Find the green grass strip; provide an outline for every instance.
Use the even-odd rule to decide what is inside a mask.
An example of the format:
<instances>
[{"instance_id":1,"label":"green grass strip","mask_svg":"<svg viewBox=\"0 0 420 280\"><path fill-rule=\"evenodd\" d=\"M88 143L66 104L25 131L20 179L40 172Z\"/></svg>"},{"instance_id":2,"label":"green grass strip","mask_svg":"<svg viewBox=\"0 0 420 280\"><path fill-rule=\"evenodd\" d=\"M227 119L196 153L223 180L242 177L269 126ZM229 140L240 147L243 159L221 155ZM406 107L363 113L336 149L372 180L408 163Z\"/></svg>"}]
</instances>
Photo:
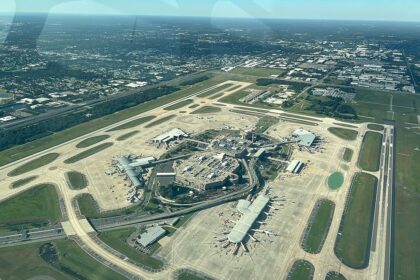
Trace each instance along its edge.
<instances>
[{"instance_id":1,"label":"green grass strip","mask_svg":"<svg viewBox=\"0 0 420 280\"><path fill-rule=\"evenodd\" d=\"M338 234L336 240L334 250L337 257L346 265L352 268L361 269L368 267L371 244L371 234L373 226L373 221L376 197L377 185L377 178L367 173L357 173L354 177L349 194L347 198L345 211L344 211Z\"/></svg>"},{"instance_id":2,"label":"green grass strip","mask_svg":"<svg viewBox=\"0 0 420 280\"><path fill-rule=\"evenodd\" d=\"M382 144L382 134L375 132L368 131L364 136L361 149L359 153L359 159L358 161L359 167L365 170L374 172L379 170L380 159L380 155Z\"/></svg>"},{"instance_id":3,"label":"green grass strip","mask_svg":"<svg viewBox=\"0 0 420 280\"><path fill-rule=\"evenodd\" d=\"M334 202L327 200L320 200L315 205L310 218L301 243L302 247L306 252L310 253L315 254L320 252L322 248L329 230L332 220L334 214L335 206Z\"/></svg>"},{"instance_id":4,"label":"green grass strip","mask_svg":"<svg viewBox=\"0 0 420 280\"><path fill-rule=\"evenodd\" d=\"M145 127L148 128L156 126L166 122L176 117L176 115L171 115L164 117L157 120L146 125Z\"/></svg>"},{"instance_id":5,"label":"green grass strip","mask_svg":"<svg viewBox=\"0 0 420 280\"><path fill-rule=\"evenodd\" d=\"M357 138L358 132L354 130L341 128L335 127L331 127L327 129L329 132L342 139L352 141L350 140L354 140Z\"/></svg>"},{"instance_id":6,"label":"green grass strip","mask_svg":"<svg viewBox=\"0 0 420 280\"><path fill-rule=\"evenodd\" d=\"M8 176L18 176L23 174L37 169L49 164L53 162L59 157L59 153L49 153L26 163L15 169L8 174Z\"/></svg>"},{"instance_id":7,"label":"green grass strip","mask_svg":"<svg viewBox=\"0 0 420 280\"><path fill-rule=\"evenodd\" d=\"M65 164L72 164L77 162L81 160L91 156L108 148L112 146L114 144L110 142L107 142L94 147L84 151L74 156L69 158L64 161Z\"/></svg>"},{"instance_id":8,"label":"green grass strip","mask_svg":"<svg viewBox=\"0 0 420 280\"><path fill-rule=\"evenodd\" d=\"M34 187L0 203L0 230L11 230L20 231L24 228L42 227L52 224L57 224L61 218L61 212L58 200L58 196L54 186L49 184L43 184Z\"/></svg>"},{"instance_id":9,"label":"green grass strip","mask_svg":"<svg viewBox=\"0 0 420 280\"><path fill-rule=\"evenodd\" d=\"M12 189L21 187L28 184L38 178L40 176L30 176L16 181L12 183L10 187L12 188Z\"/></svg>"},{"instance_id":10,"label":"green grass strip","mask_svg":"<svg viewBox=\"0 0 420 280\"><path fill-rule=\"evenodd\" d=\"M98 135L100 136L96 136L88 138L82 141L76 145L76 148L86 148L96 144L105 140L109 138L111 136L107 135Z\"/></svg>"}]
</instances>

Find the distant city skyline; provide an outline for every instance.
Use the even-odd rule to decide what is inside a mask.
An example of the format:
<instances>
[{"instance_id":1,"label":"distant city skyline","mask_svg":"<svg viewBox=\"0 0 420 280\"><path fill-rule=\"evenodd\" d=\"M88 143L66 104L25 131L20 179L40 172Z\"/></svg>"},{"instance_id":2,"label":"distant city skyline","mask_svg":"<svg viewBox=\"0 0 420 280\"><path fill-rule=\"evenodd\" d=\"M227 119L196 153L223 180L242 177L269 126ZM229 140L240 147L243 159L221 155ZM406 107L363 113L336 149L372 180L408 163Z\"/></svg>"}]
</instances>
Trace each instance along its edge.
<instances>
[{"instance_id":1,"label":"distant city skyline","mask_svg":"<svg viewBox=\"0 0 420 280\"><path fill-rule=\"evenodd\" d=\"M0 12L6 13L23 12L47 12L57 14L86 14L99 15L104 14L119 15L130 14L143 15L217 17L248 18L308 19L339 20L409 21L420 22L420 0L402 0L398 1L382 0L354 0L348 2L333 0L234 0L157 0L152 2L145 0L81 0L77 1L67 0L2 0L0 7Z\"/></svg>"}]
</instances>

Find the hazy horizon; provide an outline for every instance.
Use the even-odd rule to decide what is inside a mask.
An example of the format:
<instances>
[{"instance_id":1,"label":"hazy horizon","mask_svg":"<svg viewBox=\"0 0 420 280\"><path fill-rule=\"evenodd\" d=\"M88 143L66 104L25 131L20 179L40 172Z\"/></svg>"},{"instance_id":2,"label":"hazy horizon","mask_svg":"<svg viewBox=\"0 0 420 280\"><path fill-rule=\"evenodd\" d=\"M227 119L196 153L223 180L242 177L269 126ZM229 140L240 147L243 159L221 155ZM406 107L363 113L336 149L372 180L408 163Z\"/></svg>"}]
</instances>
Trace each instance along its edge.
<instances>
[{"instance_id":1,"label":"hazy horizon","mask_svg":"<svg viewBox=\"0 0 420 280\"><path fill-rule=\"evenodd\" d=\"M216 0L204 0L199 2L192 0L159 0L155 2L127 0L83 0L79 1L65 0L47 0L34 2L25 0L3 0L0 6L0 13L6 14L15 13L39 13L81 15L126 15L149 16L181 17L220 18L280 19L291 20L318 20L351 21L416 22L420 22L420 2L412 0L397 1L361 0L355 0L350 3L344 3L331 0L304 0L286 1L263 0L259 1L251 0L228 1Z\"/></svg>"}]
</instances>

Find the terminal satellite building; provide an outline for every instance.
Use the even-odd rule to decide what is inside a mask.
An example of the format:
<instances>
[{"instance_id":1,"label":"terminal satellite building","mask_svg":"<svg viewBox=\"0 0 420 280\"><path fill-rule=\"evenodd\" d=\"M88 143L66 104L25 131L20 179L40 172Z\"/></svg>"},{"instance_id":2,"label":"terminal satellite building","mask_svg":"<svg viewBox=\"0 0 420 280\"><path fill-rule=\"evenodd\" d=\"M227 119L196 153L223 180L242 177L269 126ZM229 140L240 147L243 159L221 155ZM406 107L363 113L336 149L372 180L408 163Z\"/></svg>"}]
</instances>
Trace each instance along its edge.
<instances>
[{"instance_id":1,"label":"terminal satellite building","mask_svg":"<svg viewBox=\"0 0 420 280\"><path fill-rule=\"evenodd\" d=\"M142 158L131 161L128 157L124 156L120 156L118 159L118 163L117 166L120 171L125 173L128 177L132 183L135 188L139 188L143 185L143 181L139 177L141 169L146 167L150 165L151 163L155 161L155 157L150 157Z\"/></svg>"},{"instance_id":2,"label":"terminal satellite building","mask_svg":"<svg viewBox=\"0 0 420 280\"><path fill-rule=\"evenodd\" d=\"M156 137L151 140L154 144L168 144L169 142L177 140L188 137L189 135L180 129L176 128L171 129L171 130Z\"/></svg>"},{"instance_id":3,"label":"terminal satellite building","mask_svg":"<svg viewBox=\"0 0 420 280\"><path fill-rule=\"evenodd\" d=\"M295 130L292 134L293 137L296 138L299 146L307 147L311 147L314 142L316 138L316 135L306 130L300 128L300 129Z\"/></svg>"},{"instance_id":4,"label":"terminal satellite building","mask_svg":"<svg viewBox=\"0 0 420 280\"><path fill-rule=\"evenodd\" d=\"M270 201L269 197L265 195L259 195L252 203L247 200L239 200L237 207L238 211L243 214L239 221L238 221L229 234L228 237L229 242L236 244L242 242L248 234L254 224L257 220L261 213Z\"/></svg>"}]
</instances>

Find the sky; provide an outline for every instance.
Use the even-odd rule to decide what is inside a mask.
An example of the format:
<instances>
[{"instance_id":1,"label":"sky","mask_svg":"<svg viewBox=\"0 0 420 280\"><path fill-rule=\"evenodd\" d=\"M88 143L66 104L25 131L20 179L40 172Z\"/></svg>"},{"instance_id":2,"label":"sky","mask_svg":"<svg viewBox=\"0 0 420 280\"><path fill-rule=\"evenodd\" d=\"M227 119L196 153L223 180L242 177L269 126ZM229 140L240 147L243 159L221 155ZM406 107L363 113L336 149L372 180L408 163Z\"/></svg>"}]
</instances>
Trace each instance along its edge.
<instances>
[{"instance_id":1,"label":"sky","mask_svg":"<svg viewBox=\"0 0 420 280\"><path fill-rule=\"evenodd\" d=\"M298 19L327 19L350 20L374 20L397 21L420 21L420 0L80 0L76 1L72 0L0 0L0 12L13 13L17 11L22 12L41 12L75 14L85 14L150 15L177 16L222 17L269 18Z\"/></svg>"}]
</instances>

